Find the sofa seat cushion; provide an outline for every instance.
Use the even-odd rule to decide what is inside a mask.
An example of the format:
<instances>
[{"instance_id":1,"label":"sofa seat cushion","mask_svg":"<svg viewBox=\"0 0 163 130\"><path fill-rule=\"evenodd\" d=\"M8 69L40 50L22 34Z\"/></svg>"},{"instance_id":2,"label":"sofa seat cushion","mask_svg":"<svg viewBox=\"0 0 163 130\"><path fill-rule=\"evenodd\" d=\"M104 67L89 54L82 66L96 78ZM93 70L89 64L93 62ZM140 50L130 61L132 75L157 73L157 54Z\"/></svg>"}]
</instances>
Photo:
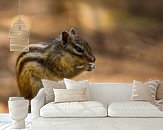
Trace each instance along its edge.
<instances>
[{"instance_id":1,"label":"sofa seat cushion","mask_svg":"<svg viewBox=\"0 0 163 130\"><path fill-rule=\"evenodd\" d=\"M57 103L51 102L47 104L40 109L40 116L43 117L103 117L107 116L107 106L102 104L101 102L93 101L85 101L83 102L71 102L61 103Z\"/></svg>"},{"instance_id":2,"label":"sofa seat cushion","mask_svg":"<svg viewBox=\"0 0 163 130\"><path fill-rule=\"evenodd\" d=\"M108 116L115 117L163 117L163 111L161 111L156 107L149 102L141 101L129 101L125 102L113 102L109 105L108 110Z\"/></svg>"}]
</instances>

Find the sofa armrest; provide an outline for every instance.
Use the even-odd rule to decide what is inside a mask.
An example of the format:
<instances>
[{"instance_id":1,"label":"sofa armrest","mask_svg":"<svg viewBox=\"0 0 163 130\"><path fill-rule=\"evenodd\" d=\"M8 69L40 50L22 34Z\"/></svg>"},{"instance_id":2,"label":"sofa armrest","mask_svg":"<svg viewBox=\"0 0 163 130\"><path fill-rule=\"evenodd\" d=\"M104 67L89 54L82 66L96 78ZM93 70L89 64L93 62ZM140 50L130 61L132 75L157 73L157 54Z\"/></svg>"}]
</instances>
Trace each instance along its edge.
<instances>
[{"instance_id":1,"label":"sofa armrest","mask_svg":"<svg viewBox=\"0 0 163 130\"><path fill-rule=\"evenodd\" d=\"M41 107L45 104L45 97L44 88L43 88L41 89L40 89L38 93L31 101L31 113L32 119L38 118L40 115L40 111Z\"/></svg>"}]
</instances>

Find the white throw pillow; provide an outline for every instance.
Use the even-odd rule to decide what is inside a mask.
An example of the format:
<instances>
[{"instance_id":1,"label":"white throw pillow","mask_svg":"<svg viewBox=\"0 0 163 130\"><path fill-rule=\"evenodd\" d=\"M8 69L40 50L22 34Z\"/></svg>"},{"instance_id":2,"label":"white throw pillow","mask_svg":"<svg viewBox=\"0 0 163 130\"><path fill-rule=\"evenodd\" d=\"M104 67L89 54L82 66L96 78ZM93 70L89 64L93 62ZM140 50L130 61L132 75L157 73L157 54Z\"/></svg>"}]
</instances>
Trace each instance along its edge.
<instances>
[{"instance_id":1,"label":"white throw pillow","mask_svg":"<svg viewBox=\"0 0 163 130\"><path fill-rule=\"evenodd\" d=\"M50 80L42 79L41 80L44 87L45 97L45 102L48 103L54 101L55 97L53 90L54 89L65 89L66 88L63 79L62 81L58 81L58 82Z\"/></svg>"},{"instance_id":2,"label":"white throw pillow","mask_svg":"<svg viewBox=\"0 0 163 130\"><path fill-rule=\"evenodd\" d=\"M85 93L86 92L86 88L81 88L77 89L53 89L55 97L55 103L68 102L76 102L83 101L87 101L88 99Z\"/></svg>"},{"instance_id":3,"label":"white throw pillow","mask_svg":"<svg viewBox=\"0 0 163 130\"><path fill-rule=\"evenodd\" d=\"M155 100L157 87L159 83L159 80L151 80L143 83L139 81L134 80L133 85L132 91L132 95L131 100L138 101L149 101L154 102Z\"/></svg>"},{"instance_id":4,"label":"white throw pillow","mask_svg":"<svg viewBox=\"0 0 163 130\"><path fill-rule=\"evenodd\" d=\"M64 81L67 89L75 89L82 88L86 88L86 95L90 101L89 87L89 81L87 80L77 82L77 81L72 80L64 78Z\"/></svg>"}]
</instances>

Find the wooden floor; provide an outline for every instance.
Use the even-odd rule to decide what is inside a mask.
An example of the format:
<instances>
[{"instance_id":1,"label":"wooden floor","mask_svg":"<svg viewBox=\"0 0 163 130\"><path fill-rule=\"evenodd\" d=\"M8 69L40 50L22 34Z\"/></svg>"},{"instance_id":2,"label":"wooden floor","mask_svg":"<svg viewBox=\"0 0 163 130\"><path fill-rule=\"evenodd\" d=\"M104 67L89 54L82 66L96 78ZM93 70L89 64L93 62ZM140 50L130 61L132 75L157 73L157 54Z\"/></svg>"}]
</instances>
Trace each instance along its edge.
<instances>
[{"instance_id":1,"label":"wooden floor","mask_svg":"<svg viewBox=\"0 0 163 130\"><path fill-rule=\"evenodd\" d=\"M0 130L31 130L31 116L29 113L25 121L25 123L26 127L23 129L12 129L12 122L11 118L10 118L8 113L0 113Z\"/></svg>"},{"instance_id":2,"label":"wooden floor","mask_svg":"<svg viewBox=\"0 0 163 130\"><path fill-rule=\"evenodd\" d=\"M31 123L30 122L26 122L26 128L22 129L12 129L12 123L10 122L0 122L0 130L31 130Z\"/></svg>"}]
</instances>

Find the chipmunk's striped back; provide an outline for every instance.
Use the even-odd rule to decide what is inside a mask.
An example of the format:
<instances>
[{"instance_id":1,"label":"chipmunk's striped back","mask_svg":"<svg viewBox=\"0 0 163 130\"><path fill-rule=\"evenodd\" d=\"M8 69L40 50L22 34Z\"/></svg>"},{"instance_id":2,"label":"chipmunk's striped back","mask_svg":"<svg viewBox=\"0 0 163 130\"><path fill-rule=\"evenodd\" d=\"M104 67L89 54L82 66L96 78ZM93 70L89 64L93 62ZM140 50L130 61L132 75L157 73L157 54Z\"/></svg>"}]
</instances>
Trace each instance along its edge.
<instances>
[{"instance_id":1,"label":"chipmunk's striped back","mask_svg":"<svg viewBox=\"0 0 163 130\"><path fill-rule=\"evenodd\" d=\"M24 65L28 62L36 62L41 63L41 60L43 63L44 55L43 57L44 49L45 48L48 46L44 44L39 43L41 44L31 44L29 48L29 52L22 52L17 59L16 66L16 70L17 76L19 76L22 70Z\"/></svg>"},{"instance_id":2,"label":"chipmunk's striped back","mask_svg":"<svg viewBox=\"0 0 163 130\"><path fill-rule=\"evenodd\" d=\"M44 54L44 48L47 46L43 44L38 44L38 46L34 45L30 45L29 52L25 52L21 53L17 59L16 66L16 71L17 81L19 88L21 96L23 96L28 99L32 99L31 98L33 94L32 90L30 86L31 86L32 74L35 68L34 69L34 65L36 67L37 65L37 68L42 66L43 67L45 62L45 58L43 54ZM23 91L25 90L26 92Z\"/></svg>"}]
</instances>

